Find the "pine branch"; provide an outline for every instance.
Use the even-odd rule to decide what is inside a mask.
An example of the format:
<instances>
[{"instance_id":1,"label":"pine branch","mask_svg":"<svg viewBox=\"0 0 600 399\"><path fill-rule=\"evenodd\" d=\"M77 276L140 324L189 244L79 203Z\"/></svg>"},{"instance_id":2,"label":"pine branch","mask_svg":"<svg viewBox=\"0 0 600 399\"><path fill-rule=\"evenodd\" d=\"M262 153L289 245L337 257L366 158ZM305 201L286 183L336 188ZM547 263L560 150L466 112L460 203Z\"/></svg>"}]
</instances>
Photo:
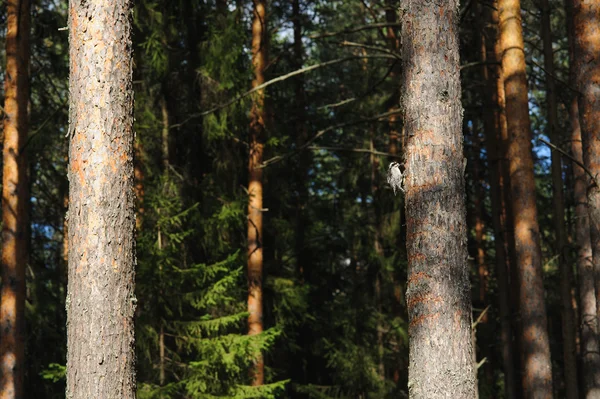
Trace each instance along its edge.
<instances>
[{"instance_id":1,"label":"pine branch","mask_svg":"<svg viewBox=\"0 0 600 399\"><path fill-rule=\"evenodd\" d=\"M377 55L371 55L353 56L345 57L305 67L270 80L245 92L242 94L226 102L206 111L191 115L181 123L170 125L171 129L180 127L192 120L200 117L205 116L227 107L258 91L263 89L273 84L286 80L290 78L313 70L332 65L348 61L362 59L375 59L379 58L388 59L396 59L396 57L390 55L381 54Z\"/></svg>"},{"instance_id":2,"label":"pine branch","mask_svg":"<svg viewBox=\"0 0 600 399\"><path fill-rule=\"evenodd\" d=\"M291 157L296 154L310 147L312 143L325 134L333 130L345 127L369 122L376 121L382 118L401 113L402 110L396 109L391 111L368 118L355 121L342 123L330 126L317 132L314 136L301 146L283 155L273 157L263 162L259 168L263 168Z\"/></svg>"},{"instance_id":3,"label":"pine branch","mask_svg":"<svg viewBox=\"0 0 600 399\"><path fill-rule=\"evenodd\" d=\"M550 147L552 149L556 151L557 151L570 160L579 166L586 172L593 182L595 186L598 186L598 183L596 179L589 169L585 167L585 165L577 160L565 151L558 147L543 139L539 138L538 140Z\"/></svg>"}]
</instances>

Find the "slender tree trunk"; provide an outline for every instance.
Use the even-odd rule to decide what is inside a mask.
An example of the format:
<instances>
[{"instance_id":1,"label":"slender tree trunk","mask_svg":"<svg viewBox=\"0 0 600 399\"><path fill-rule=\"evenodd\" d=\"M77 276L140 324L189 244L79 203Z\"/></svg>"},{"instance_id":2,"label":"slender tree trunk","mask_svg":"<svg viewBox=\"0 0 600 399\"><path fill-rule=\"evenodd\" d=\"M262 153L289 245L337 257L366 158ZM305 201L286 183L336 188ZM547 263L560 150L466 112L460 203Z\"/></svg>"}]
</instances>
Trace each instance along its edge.
<instances>
[{"instance_id":1,"label":"slender tree trunk","mask_svg":"<svg viewBox=\"0 0 600 399\"><path fill-rule=\"evenodd\" d=\"M467 238L462 123L457 17L458 1L435 2L412 1L405 4L402 34L404 68L403 85L404 92L405 126L407 138L406 157L406 195L408 274L407 304L409 315L409 396L414 399L446 398L451 386L453 398L474 398L477 393L473 360L473 343L471 333L472 315L466 242Z\"/></svg>"},{"instance_id":2,"label":"slender tree trunk","mask_svg":"<svg viewBox=\"0 0 600 399\"><path fill-rule=\"evenodd\" d=\"M513 376L521 375L522 354L517 350L520 346L521 338L518 332L522 329L519 305L520 289L518 282L518 274L515 239L515 234L510 177L510 171L508 159L509 137L506 113L505 74L501 64L497 69L498 73L497 80L498 125L499 133L499 145L498 150L502 187L500 191L502 195L501 222L503 229L505 249L507 256L506 268L507 274L507 295L509 303L509 308L511 329L513 334L511 338L512 346ZM500 36L499 4L499 0L494 3L496 10L492 14L492 18L498 31L495 49L496 60L501 63L504 52L503 46ZM515 377L513 386L516 399L522 397L521 381Z\"/></svg>"},{"instance_id":3,"label":"slender tree trunk","mask_svg":"<svg viewBox=\"0 0 600 399\"><path fill-rule=\"evenodd\" d=\"M109 398L136 398L134 330L133 318L136 304L134 293L134 242L135 216L133 146L133 100L132 77L131 2L122 0L71 3L69 13L70 63L69 179L70 183L69 210L69 266L67 306L67 399Z\"/></svg>"},{"instance_id":4,"label":"slender tree trunk","mask_svg":"<svg viewBox=\"0 0 600 399\"><path fill-rule=\"evenodd\" d=\"M523 387L526 398L552 398L552 376L550 351L544 295L539 227L537 217L530 123L528 108L526 71L519 0L499 0L500 38L503 50L502 65L505 84L507 126L510 139L508 145L508 156L515 234L515 249L517 264L522 330L520 342L523 356Z\"/></svg>"},{"instance_id":5,"label":"slender tree trunk","mask_svg":"<svg viewBox=\"0 0 600 399\"><path fill-rule=\"evenodd\" d=\"M504 83L502 77L502 71L500 67L490 67L484 64L482 70L485 82L486 98L484 105L484 121L485 145L488 156L491 205L494 234L496 275L496 279L498 286L498 306L500 325L501 350L503 363L505 398L516 398L515 375L514 368L512 332L511 324L508 279L509 264L506 243L505 220L504 216L505 202L503 198L503 193L506 189L503 170L503 152L500 147L502 131L506 131L506 120L503 112L504 104L501 100L501 95L498 91L502 88L502 100ZM483 25L481 62L498 61L498 13L496 7L492 8L481 6Z\"/></svg>"},{"instance_id":6,"label":"slender tree trunk","mask_svg":"<svg viewBox=\"0 0 600 399\"><path fill-rule=\"evenodd\" d=\"M262 288L263 274L263 233L262 229L263 195L263 169L259 167L262 163L265 138L265 110L264 91L260 89L255 97L251 112L250 124L249 179L248 190L249 194L248 217L248 275L249 291L248 295L249 329L249 335L257 335L263 331L263 292ZM265 82L265 69L268 57L266 35L266 0L254 0L254 13L252 27L252 60L255 76L252 82L252 87L256 87ZM262 385L264 381L264 361L261 353L257 358L251 371L252 379L252 385Z\"/></svg>"},{"instance_id":7,"label":"slender tree trunk","mask_svg":"<svg viewBox=\"0 0 600 399\"><path fill-rule=\"evenodd\" d=\"M579 98L573 97L570 108L571 132L571 147L574 158L584 163L596 177L600 171L600 165L597 160L600 155L600 116L598 89L600 70L600 64L597 55L600 50L600 44L596 39L597 26L600 22L600 1L565 0L567 15L567 28L569 43L570 71L569 80L571 85L579 90ZM600 193L598 187L591 184L583 169L573 163L577 258L577 263L581 309L581 346L584 387L586 399L600 398L600 355L598 307L598 286L600 279L600 226L598 222Z\"/></svg>"},{"instance_id":8,"label":"slender tree trunk","mask_svg":"<svg viewBox=\"0 0 600 399\"><path fill-rule=\"evenodd\" d=\"M573 162L573 193L575 205L575 242L577 249L577 264L580 306L580 322L581 352L584 396L589 399L600 398L600 358L598 338L597 308L594 279L588 208L586 195L588 184L587 176L581 167ZM573 157L583 164L583 154L581 138L580 119L576 94L571 101L569 112L571 127L571 149ZM572 87L576 87L576 62L574 56L573 4L571 0L565 0L565 6L567 17L567 30L568 34L570 63L569 82Z\"/></svg>"},{"instance_id":9,"label":"slender tree trunk","mask_svg":"<svg viewBox=\"0 0 600 399\"><path fill-rule=\"evenodd\" d=\"M7 0L6 64L5 81L3 167L2 206L2 279L0 313L0 354L1 358L0 389L0 399L24 398L25 340L25 271L28 260L28 213L29 187L27 171L28 165L26 155L23 149L27 139L28 128L29 74L30 0Z\"/></svg>"},{"instance_id":10,"label":"slender tree trunk","mask_svg":"<svg viewBox=\"0 0 600 399\"><path fill-rule=\"evenodd\" d=\"M561 319L561 325L563 340L564 372L567 399L575 399L579 397L578 388L574 314L571 299L571 286L572 274L570 270L571 266L568 261L564 208L564 199L561 154L553 150L551 156L552 166L553 198L553 213L555 236L555 247L558 251L558 261L560 273ZM546 99L548 123L548 136L555 145L559 145L560 141L556 89L554 78L554 59L552 45L552 35L550 23L550 9L549 0L540 0L542 11L542 33L544 56L544 67L546 74Z\"/></svg>"}]
</instances>

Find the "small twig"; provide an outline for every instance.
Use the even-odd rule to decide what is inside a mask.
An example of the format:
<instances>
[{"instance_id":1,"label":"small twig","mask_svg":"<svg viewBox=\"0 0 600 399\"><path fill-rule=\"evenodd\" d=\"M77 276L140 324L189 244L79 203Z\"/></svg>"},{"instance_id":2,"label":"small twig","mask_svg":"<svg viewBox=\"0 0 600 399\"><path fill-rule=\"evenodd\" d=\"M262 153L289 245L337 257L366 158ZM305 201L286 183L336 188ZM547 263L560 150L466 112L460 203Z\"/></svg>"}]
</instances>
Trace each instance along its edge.
<instances>
[{"instance_id":1,"label":"small twig","mask_svg":"<svg viewBox=\"0 0 600 399\"><path fill-rule=\"evenodd\" d=\"M552 149L557 151L570 160L582 168L588 175L596 186L599 186L597 181L595 177L585 165L574 158L569 154L563 150L547 141L543 139L539 138L538 140L550 147Z\"/></svg>"},{"instance_id":2,"label":"small twig","mask_svg":"<svg viewBox=\"0 0 600 399\"><path fill-rule=\"evenodd\" d=\"M477 370L487 362L487 357L485 357L479 361L476 366L476 368Z\"/></svg>"},{"instance_id":3,"label":"small twig","mask_svg":"<svg viewBox=\"0 0 600 399\"><path fill-rule=\"evenodd\" d=\"M317 110L332 108L336 108L337 107L342 106L351 102L355 101L357 99L354 97L350 98L349 98L336 103L328 104L321 106L317 107Z\"/></svg>"},{"instance_id":4,"label":"small twig","mask_svg":"<svg viewBox=\"0 0 600 399\"><path fill-rule=\"evenodd\" d=\"M490 308L491 305L488 305L480 314L477 319L472 325L472 329L475 329L477 326L481 321L487 312Z\"/></svg>"}]
</instances>

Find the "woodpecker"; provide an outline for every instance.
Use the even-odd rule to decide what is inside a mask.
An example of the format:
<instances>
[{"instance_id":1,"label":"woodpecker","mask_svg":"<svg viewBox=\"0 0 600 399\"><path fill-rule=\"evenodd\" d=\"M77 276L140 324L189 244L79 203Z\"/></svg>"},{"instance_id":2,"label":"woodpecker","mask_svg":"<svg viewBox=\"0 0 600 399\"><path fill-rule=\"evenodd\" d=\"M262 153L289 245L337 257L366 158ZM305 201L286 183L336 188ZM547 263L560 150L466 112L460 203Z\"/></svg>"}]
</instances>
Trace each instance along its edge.
<instances>
[{"instance_id":1,"label":"woodpecker","mask_svg":"<svg viewBox=\"0 0 600 399\"><path fill-rule=\"evenodd\" d=\"M387 180L388 183L392 188L394 192L394 195L396 195L396 188L404 192L403 183L404 185L404 177L400 169L400 166L398 162L391 162L388 169Z\"/></svg>"}]
</instances>

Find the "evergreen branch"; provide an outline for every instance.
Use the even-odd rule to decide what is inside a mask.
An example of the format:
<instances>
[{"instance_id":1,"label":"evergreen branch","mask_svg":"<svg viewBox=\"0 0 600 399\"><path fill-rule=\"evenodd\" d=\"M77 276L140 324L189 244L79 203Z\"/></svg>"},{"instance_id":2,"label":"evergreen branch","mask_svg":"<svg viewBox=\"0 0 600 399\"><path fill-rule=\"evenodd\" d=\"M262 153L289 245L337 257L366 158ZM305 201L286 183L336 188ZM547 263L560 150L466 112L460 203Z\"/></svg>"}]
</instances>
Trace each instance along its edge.
<instances>
[{"instance_id":1,"label":"evergreen branch","mask_svg":"<svg viewBox=\"0 0 600 399\"><path fill-rule=\"evenodd\" d=\"M364 25L352 28L347 28L337 32L328 32L316 35L312 35L307 38L314 39L320 39L340 35L366 30L373 29L377 29L387 27L401 27L401 24L396 22L392 23L386 22L388 23L379 23Z\"/></svg>"},{"instance_id":2,"label":"evergreen branch","mask_svg":"<svg viewBox=\"0 0 600 399\"><path fill-rule=\"evenodd\" d=\"M380 54L378 55L373 55L351 56L336 59L302 68L297 70L270 80L245 92L242 94L226 102L206 111L191 115L181 123L170 125L171 129L180 127L192 120L201 117L211 114L219 110L227 107L258 91L263 89L271 85L288 79L295 76L320 68L348 61L352 60L377 58L392 59L397 59L393 56Z\"/></svg>"},{"instance_id":3,"label":"evergreen branch","mask_svg":"<svg viewBox=\"0 0 600 399\"><path fill-rule=\"evenodd\" d=\"M301 146L283 155L276 156L269 159L263 162L259 168L263 168L270 165L291 157L296 154L303 150L308 148L312 143L325 134L333 130L345 127L369 122L376 121L382 118L401 113L401 109L396 109L391 111L384 113L368 118L355 121L342 123L330 126L317 132L314 136Z\"/></svg>"},{"instance_id":4,"label":"evergreen branch","mask_svg":"<svg viewBox=\"0 0 600 399\"><path fill-rule=\"evenodd\" d=\"M353 152L362 153L366 153L376 155L386 156L401 159L402 156L385 152L382 152L368 149L356 148L333 147L327 146L310 146L306 149L313 150L319 150L340 151Z\"/></svg>"},{"instance_id":5,"label":"evergreen branch","mask_svg":"<svg viewBox=\"0 0 600 399\"><path fill-rule=\"evenodd\" d=\"M597 180L588 168L586 168L584 164L577 160L565 151L558 147L543 139L539 138L538 140L550 147L552 149L556 151L557 151L570 160L579 166L586 172L593 182L595 186L599 186Z\"/></svg>"},{"instance_id":6,"label":"evergreen branch","mask_svg":"<svg viewBox=\"0 0 600 399\"><path fill-rule=\"evenodd\" d=\"M376 51L391 55L392 56L397 59L401 59L400 55L386 48L378 46L368 45L360 43L353 42L347 41L343 41L338 44L342 46L353 47L357 47L365 49L370 50Z\"/></svg>"}]
</instances>

